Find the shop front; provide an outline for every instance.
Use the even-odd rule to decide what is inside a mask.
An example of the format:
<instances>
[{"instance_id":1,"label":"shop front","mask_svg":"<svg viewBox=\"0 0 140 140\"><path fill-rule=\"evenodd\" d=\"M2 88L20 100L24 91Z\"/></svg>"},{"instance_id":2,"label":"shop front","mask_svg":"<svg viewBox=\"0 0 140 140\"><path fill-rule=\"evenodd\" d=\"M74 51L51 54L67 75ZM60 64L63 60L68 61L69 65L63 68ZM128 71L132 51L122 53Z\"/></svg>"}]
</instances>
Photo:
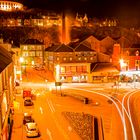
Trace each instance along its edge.
<instances>
[{"instance_id":1,"label":"shop front","mask_svg":"<svg viewBox=\"0 0 140 140\"><path fill-rule=\"evenodd\" d=\"M88 76L85 74L66 74L64 75L60 75L60 81L63 82L77 83L84 83L88 82L87 79L88 81Z\"/></svg>"}]
</instances>

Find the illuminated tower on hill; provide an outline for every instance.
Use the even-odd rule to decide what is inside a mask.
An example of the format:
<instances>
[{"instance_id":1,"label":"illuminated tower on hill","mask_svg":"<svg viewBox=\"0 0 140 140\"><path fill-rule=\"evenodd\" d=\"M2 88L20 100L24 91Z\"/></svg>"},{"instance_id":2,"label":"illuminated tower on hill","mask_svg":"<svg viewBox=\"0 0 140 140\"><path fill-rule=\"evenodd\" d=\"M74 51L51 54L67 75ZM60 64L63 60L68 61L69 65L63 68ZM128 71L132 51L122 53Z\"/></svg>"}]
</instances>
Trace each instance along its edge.
<instances>
[{"instance_id":1,"label":"illuminated tower on hill","mask_svg":"<svg viewBox=\"0 0 140 140\"><path fill-rule=\"evenodd\" d=\"M0 0L0 10L5 11L10 11L23 10L23 4L22 4L18 2L11 1L7 0Z\"/></svg>"}]
</instances>

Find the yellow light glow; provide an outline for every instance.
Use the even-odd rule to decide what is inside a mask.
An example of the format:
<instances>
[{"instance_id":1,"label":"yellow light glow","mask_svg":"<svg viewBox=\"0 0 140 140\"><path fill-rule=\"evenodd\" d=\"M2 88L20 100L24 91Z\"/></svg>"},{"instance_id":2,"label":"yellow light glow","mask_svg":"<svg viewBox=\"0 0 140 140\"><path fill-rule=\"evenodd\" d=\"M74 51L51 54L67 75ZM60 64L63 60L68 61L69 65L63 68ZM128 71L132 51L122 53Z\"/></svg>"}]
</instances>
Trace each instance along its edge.
<instances>
[{"instance_id":1,"label":"yellow light glow","mask_svg":"<svg viewBox=\"0 0 140 140\"><path fill-rule=\"evenodd\" d=\"M56 65L56 80L57 82L60 81L60 65Z\"/></svg>"},{"instance_id":2,"label":"yellow light glow","mask_svg":"<svg viewBox=\"0 0 140 140\"><path fill-rule=\"evenodd\" d=\"M24 58L22 57L20 57L20 62L23 63L24 62Z\"/></svg>"},{"instance_id":3,"label":"yellow light glow","mask_svg":"<svg viewBox=\"0 0 140 140\"><path fill-rule=\"evenodd\" d=\"M123 59L120 59L120 64L121 68L125 66L126 66L126 62L125 64Z\"/></svg>"}]
</instances>

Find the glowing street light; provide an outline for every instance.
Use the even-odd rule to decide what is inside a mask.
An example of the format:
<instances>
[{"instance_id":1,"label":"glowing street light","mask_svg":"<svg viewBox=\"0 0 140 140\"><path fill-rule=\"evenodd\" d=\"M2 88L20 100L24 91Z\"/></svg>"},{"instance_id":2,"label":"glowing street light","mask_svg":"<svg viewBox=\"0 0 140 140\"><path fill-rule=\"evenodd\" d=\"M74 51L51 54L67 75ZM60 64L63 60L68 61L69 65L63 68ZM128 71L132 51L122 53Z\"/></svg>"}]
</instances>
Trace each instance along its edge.
<instances>
[{"instance_id":1,"label":"glowing street light","mask_svg":"<svg viewBox=\"0 0 140 140\"><path fill-rule=\"evenodd\" d=\"M56 67L56 81L59 82L60 80L60 65L56 65L55 69Z\"/></svg>"},{"instance_id":2,"label":"glowing street light","mask_svg":"<svg viewBox=\"0 0 140 140\"><path fill-rule=\"evenodd\" d=\"M121 69L126 66L126 64L123 59L120 59L120 65Z\"/></svg>"},{"instance_id":3,"label":"glowing street light","mask_svg":"<svg viewBox=\"0 0 140 140\"><path fill-rule=\"evenodd\" d=\"M23 63L24 62L24 58L22 57L20 57L20 63Z\"/></svg>"}]
</instances>

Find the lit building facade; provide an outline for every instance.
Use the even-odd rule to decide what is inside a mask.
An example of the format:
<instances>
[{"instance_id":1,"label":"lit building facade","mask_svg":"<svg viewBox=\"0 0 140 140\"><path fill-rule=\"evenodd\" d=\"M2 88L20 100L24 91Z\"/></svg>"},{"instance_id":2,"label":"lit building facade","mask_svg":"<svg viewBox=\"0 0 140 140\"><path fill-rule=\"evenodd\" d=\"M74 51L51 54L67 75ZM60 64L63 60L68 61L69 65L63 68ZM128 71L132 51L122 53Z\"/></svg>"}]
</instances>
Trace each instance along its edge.
<instances>
[{"instance_id":1,"label":"lit building facade","mask_svg":"<svg viewBox=\"0 0 140 140\"><path fill-rule=\"evenodd\" d=\"M40 66L44 64L44 47L45 47L43 42L38 41L40 40L34 39L30 39L26 40L23 44L20 44L21 54L20 52L22 59L23 57L23 62L21 62L25 69L26 68L33 66Z\"/></svg>"},{"instance_id":2,"label":"lit building facade","mask_svg":"<svg viewBox=\"0 0 140 140\"><path fill-rule=\"evenodd\" d=\"M45 63L49 70L54 71L54 75L56 75L56 65L58 69L58 64L59 66L59 78L61 82L94 82L92 81L96 79L93 78L94 75L95 77L93 67L92 68L93 71L91 71L91 66L93 63L97 63L98 61L103 62L109 62L109 56L105 55L101 55L101 53L97 53L97 52L82 44L80 44L76 46L70 46L62 44L63 45L56 46L52 46L48 48L45 49ZM96 76L96 77L100 76L101 77L99 73ZM58 77L58 72L57 75Z\"/></svg>"},{"instance_id":3,"label":"lit building facade","mask_svg":"<svg viewBox=\"0 0 140 140\"><path fill-rule=\"evenodd\" d=\"M127 48L120 48L122 47L118 44L115 44L114 47L114 53L112 57L114 65L115 64L117 64L118 68L119 66L120 71L120 75L124 77L128 77L132 79L132 80L134 79L138 81L140 81L140 44L133 44L131 47Z\"/></svg>"},{"instance_id":4,"label":"lit building facade","mask_svg":"<svg viewBox=\"0 0 140 140\"><path fill-rule=\"evenodd\" d=\"M19 10L23 10L23 4L16 2L6 0L8 1L2 1L0 0L0 10L5 11L12 11Z\"/></svg>"}]
</instances>

